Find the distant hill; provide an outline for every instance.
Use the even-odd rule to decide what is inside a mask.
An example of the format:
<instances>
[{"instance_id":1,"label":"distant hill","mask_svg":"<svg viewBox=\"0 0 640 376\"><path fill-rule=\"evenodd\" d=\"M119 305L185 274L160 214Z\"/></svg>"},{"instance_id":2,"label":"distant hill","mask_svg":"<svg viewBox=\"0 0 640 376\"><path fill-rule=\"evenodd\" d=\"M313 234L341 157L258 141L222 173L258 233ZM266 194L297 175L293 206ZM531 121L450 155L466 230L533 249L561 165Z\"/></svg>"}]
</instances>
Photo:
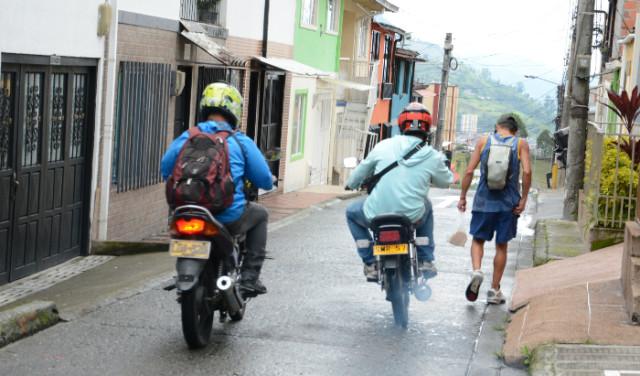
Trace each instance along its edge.
<instances>
[{"instance_id":1,"label":"distant hill","mask_svg":"<svg viewBox=\"0 0 640 376\"><path fill-rule=\"evenodd\" d=\"M458 108L458 128L461 124L461 115L466 114L474 114L478 116L478 132L489 132L493 130L495 122L501 114L514 111L519 113L526 126L530 137L536 138L543 129L555 130L554 120L556 115L556 93L552 90L547 96L540 98L533 98L526 92L522 83L513 86L501 83L499 78L494 78L489 70L485 68L480 70L465 64L460 64L457 70L450 72L449 81L449 86L460 86L460 94ZM442 75L442 60L443 52L440 46L425 42L418 42L406 47L420 52L422 57L429 60L425 63L416 63L416 69L415 80L424 83L439 83Z\"/></svg>"}]
</instances>

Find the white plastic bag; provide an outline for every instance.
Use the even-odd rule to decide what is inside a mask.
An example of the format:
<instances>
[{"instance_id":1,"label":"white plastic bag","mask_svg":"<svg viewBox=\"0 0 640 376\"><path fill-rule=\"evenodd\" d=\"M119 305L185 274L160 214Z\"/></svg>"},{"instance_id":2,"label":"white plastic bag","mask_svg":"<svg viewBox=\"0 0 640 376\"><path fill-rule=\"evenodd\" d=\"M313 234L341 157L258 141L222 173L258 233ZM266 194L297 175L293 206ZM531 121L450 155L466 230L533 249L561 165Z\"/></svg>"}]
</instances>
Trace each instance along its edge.
<instances>
[{"instance_id":1,"label":"white plastic bag","mask_svg":"<svg viewBox=\"0 0 640 376\"><path fill-rule=\"evenodd\" d=\"M467 239L467 233L465 230L465 221L463 212L458 212L458 216L451 229L447 237L447 241L451 244L457 246L464 247L466 243Z\"/></svg>"}]
</instances>

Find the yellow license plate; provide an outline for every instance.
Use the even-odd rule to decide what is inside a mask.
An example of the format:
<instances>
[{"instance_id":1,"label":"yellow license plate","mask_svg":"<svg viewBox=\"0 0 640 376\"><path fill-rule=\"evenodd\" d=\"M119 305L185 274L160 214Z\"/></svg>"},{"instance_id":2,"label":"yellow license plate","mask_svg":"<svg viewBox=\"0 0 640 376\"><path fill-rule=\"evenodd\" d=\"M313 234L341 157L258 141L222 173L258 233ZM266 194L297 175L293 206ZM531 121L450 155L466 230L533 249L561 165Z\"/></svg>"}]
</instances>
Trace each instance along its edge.
<instances>
[{"instance_id":1,"label":"yellow license plate","mask_svg":"<svg viewBox=\"0 0 640 376\"><path fill-rule=\"evenodd\" d=\"M408 254L408 249L407 244L394 244L392 245L380 245L374 246L374 250L373 255L385 255Z\"/></svg>"},{"instance_id":2,"label":"yellow license plate","mask_svg":"<svg viewBox=\"0 0 640 376\"><path fill-rule=\"evenodd\" d=\"M208 241L175 240L174 240L170 240L169 255L176 257L189 258L204 259L208 259L210 253L211 243Z\"/></svg>"}]
</instances>

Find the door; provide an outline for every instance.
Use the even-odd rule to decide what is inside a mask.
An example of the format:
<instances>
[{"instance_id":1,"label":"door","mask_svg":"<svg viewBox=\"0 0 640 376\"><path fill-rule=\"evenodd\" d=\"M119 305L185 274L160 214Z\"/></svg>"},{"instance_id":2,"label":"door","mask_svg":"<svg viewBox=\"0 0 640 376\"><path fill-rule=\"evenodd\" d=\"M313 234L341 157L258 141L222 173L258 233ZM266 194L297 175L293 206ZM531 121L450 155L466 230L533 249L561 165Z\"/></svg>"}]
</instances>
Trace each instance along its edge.
<instances>
[{"instance_id":1,"label":"door","mask_svg":"<svg viewBox=\"0 0 640 376\"><path fill-rule=\"evenodd\" d=\"M283 101L284 93L284 81L285 77L284 73L276 72L278 73L266 72L265 79L264 92L262 98L262 119L260 125L258 136L258 145L261 151L264 152L275 147L280 147L282 124ZM279 161L268 163L273 175L279 178Z\"/></svg>"},{"instance_id":2,"label":"door","mask_svg":"<svg viewBox=\"0 0 640 376\"><path fill-rule=\"evenodd\" d=\"M318 126L314 126L313 151L311 171L309 184L313 185L322 184L327 184L328 178L328 166L329 152L330 134L332 114L332 93L318 94L318 101L315 108L318 108L320 121Z\"/></svg>"},{"instance_id":3,"label":"door","mask_svg":"<svg viewBox=\"0 0 640 376\"><path fill-rule=\"evenodd\" d=\"M89 67L42 66L17 64L3 64L1 74L0 128L0 197L10 197L0 205L0 241L3 245L0 249L0 284L16 280L72 258L81 254L86 238L87 207L84 203L90 175L88 132L92 123L92 112L88 109L92 99L92 76Z\"/></svg>"},{"instance_id":4,"label":"door","mask_svg":"<svg viewBox=\"0 0 640 376\"><path fill-rule=\"evenodd\" d=\"M185 66L179 66L177 69L185 73L185 85L180 95L176 97L175 103L174 124L174 140L190 127L190 114L191 92L192 68Z\"/></svg>"}]
</instances>

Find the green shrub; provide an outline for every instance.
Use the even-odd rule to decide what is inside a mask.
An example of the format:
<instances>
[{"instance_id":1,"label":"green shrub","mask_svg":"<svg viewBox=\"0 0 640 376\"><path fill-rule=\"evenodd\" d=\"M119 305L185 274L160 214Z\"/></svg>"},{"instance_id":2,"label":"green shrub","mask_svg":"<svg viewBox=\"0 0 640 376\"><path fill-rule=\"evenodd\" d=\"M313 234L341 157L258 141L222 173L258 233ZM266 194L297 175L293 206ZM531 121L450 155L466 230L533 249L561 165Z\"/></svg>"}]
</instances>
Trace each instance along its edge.
<instances>
[{"instance_id":1,"label":"green shrub","mask_svg":"<svg viewBox=\"0 0 640 376\"><path fill-rule=\"evenodd\" d=\"M585 200L592 221L597 227L622 228L625 221L633 219L635 215L635 200L638 182L638 164L634 167L632 173L632 162L627 154L616 146L617 138L613 137L606 137L604 141L601 170L596 172L596 176L600 176L600 184L597 188L600 196L616 196L621 198L598 197L597 202L595 192L589 192ZM591 169L592 143L588 141L587 146L585 165L587 172L584 178L588 178ZM595 206L597 209L597 218L593 218ZM616 177L616 161L619 156L618 167ZM626 199L630 195L632 199ZM622 214L622 221L619 220Z\"/></svg>"}]
</instances>

